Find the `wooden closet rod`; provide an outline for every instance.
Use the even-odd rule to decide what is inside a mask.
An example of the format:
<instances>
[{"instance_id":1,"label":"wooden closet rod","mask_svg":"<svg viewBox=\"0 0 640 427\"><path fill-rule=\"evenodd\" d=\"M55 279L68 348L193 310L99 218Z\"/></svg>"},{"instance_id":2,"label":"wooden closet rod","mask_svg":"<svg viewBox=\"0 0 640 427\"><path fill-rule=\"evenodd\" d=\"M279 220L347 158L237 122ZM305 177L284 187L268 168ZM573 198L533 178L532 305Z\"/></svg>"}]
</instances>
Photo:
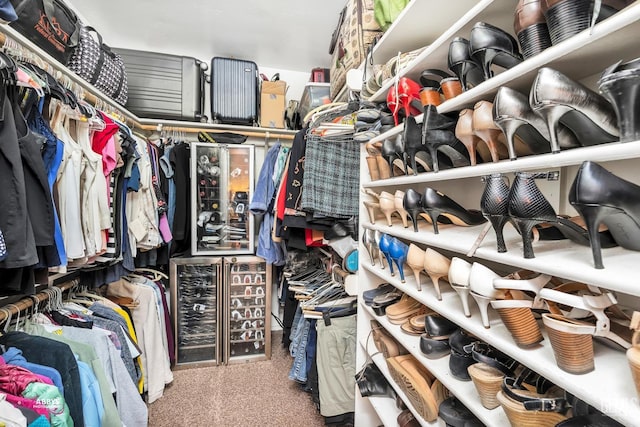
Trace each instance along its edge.
<instances>
[{"instance_id":1,"label":"wooden closet rod","mask_svg":"<svg viewBox=\"0 0 640 427\"><path fill-rule=\"evenodd\" d=\"M47 63L84 89L83 95L85 101L97 108L101 104L109 107L123 116L129 127L152 132L157 130L158 124L165 120L159 120L157 124L153 119L141 119L111 99L63 65L12 28L3 24L0 28L0 46L4 46L7 38L13 41L28 51L39 57L43 62ZM241 126L231 125L227 126L221 125L193 123L177 121L175 125L164 124L164 128L168 131L176 131L189 133L208 132L232 132L252 137L288 140L293 140L295 132L283 129L251 130L247 127L245 131Z\"/></svg>"},{"instance_id":2,"label":"wooden closet rod","mask_svg":"<svg viewBox=\"0 0 640 427\"><path fill-rule=\"evenodd\" d=\"M49 299L52 294L49 292L43 291L33 295L22 299L14 303L6 305L1 308L10 312L12 318L15 315L33 306L36 300L38 304ZM75 279L53 286L65 291L79 285L79 279ZM7 315L5 311L0 310L0 324L7 319Z\"/></svg>"}]
</instances>

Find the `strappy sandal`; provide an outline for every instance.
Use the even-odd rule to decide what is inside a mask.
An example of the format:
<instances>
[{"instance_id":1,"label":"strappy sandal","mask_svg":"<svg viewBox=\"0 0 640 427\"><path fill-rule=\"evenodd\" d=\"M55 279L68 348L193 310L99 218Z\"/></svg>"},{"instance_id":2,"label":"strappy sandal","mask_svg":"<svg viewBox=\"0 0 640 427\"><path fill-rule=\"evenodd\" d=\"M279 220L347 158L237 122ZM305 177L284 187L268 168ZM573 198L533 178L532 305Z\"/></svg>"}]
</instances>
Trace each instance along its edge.
<instances>
[{"instance_id":1,"label":"strappy sandal","mask_svg":"<svg viewBox=\"0 0 640 427\"><path fill-rule=\"evenodd\" d=\"M570 407L563 390L547 382L542 379L535 387L514 378L506 377L503 382L501 389L496 396L513 427L552 427L568 418L566 414Z\"/></svg>"},{"instance_id":2,"label":"strappy sandal","mask_svg":"<svg viewBox=\"0 0 640 427\"><path fill-rule=\"evenodd\" d=\"M617 302L614 295L610 292L600 293L595 292L579 295L562 292L557 289L541 289L539 294L542 299L589 312L593 316L588 319L578 320L559 314L547 313L543 314L543 323L548 333L558 366L567 372L575 374L581 374L589 372L594 369L593 337L601 337L627 350L631 345L631 338L628 327L629 323L628 316L615 306ZM605 312L607 309L612 318L618 320L612 322ZM626 327L617 321L627 322Z\"/></svg>"},{"instance_id":3,"label":"strappy sandal","mask_svg":"<svg viewBox=\"0 0 640 427\"><path fill-rule=\"evenodd\" d=\"M527 348L544 340L534 314L533 310L544 308L545 304L538 296L541 289L553 279L550 275L541 274L535 277L525 278L527 273L519 273L513 278L498 278L493 281L494 288L505 291L503 299L491 301L492 307L496 310L518 346ZM519 292L510 292L514 290Z\"/></svg>"}]
</instances>

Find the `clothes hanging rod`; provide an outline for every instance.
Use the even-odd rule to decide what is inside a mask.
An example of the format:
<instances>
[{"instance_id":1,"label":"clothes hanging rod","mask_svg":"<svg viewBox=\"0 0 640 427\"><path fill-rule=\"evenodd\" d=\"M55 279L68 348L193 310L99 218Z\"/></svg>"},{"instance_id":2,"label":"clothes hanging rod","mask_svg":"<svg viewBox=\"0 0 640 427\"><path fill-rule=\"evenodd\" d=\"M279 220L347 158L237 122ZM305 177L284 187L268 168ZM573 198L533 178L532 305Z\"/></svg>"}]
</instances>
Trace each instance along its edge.
<instances>
[{"instance_id":1,"label":"clothes hanging rod","mask_svg":"<svg viewBox=\"0 0 640 427\"><path fill-rule=\"evenodd\" d=\"M125 117L131 127L149 131L154 131L160 125L179 131L191 133L204 132L219 132L230 131L248 136L263 138L268 132L270 137L284 139L293 139L297 131L282 129L267 128L222 124L209 124L193 122L141 118L114 101L92 85L84 80L10 26L3 24L0 28L0 46L4 46L7 38L13 41L31 53L36 55L43 61L81 87L84 91L84 100L98 109L100 103L104 104ZM61 76L53 76L59 79Z\"/></svg>"},{"instance_id":2,"label":"clothes hanging rod","mask_svg":"<svg viewBox=\"0 0 640 427\"><path fill-rule=\"evenodd\" d=\"M7 319L7 314L5 310L8 310L11 318L15 315L29 308L33 307L35 303L39 304L51 298L51 292L47 291L52 288L46 288L48 289L35 294L21 299L16 302L5 305L1 307L4 310L0 310L0 325ZM76 286L79 284L79 279L74 279L54 286L54 287L59 288L63 292Z\"/></svg>"}]
</instances>

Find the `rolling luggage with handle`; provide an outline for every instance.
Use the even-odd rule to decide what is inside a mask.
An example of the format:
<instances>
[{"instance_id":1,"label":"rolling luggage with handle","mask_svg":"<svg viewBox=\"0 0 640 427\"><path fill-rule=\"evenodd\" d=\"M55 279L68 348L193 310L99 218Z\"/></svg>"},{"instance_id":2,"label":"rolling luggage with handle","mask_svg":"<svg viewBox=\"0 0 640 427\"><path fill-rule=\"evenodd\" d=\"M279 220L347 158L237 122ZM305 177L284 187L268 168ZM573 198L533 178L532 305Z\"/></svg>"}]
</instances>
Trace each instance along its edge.
<instances>
[{"instance_id":1,"label":"rolling luggage with handle","mask_svg":"<svg viewBox=\"0 0 640 427\"><path fill-rule=\"evenodd\" d=\"M206 79L205 71L208 66L195 58L175 55L126 49L111 49L121 56L127 70L128 86L128 100L125 106L133 113L144 118L196 121L206 121L204 114L204 87Z\"/></svg>"},{"instance_id":2,"label":"rolling luggage with handle","mask_svg":"<svg viewBox=\"0 0 640 427\"><path fill-rule=\"evenodd\" d=\"M257 125L258 119L259 81L258 67L254 62L250 61L219 57L213 57L211 68L211 113L214 123L220 123L250 125Z\"/></svg>"}]
</instances>

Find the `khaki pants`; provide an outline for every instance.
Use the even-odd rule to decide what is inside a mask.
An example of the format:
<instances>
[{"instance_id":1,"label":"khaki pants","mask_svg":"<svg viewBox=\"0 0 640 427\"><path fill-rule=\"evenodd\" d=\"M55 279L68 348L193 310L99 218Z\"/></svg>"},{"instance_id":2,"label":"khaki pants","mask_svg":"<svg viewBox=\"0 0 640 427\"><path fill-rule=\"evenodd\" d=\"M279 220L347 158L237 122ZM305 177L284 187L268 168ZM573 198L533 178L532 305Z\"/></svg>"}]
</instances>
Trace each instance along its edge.
<instances>
[{"instance_id":1,"label":"khaki pants","mask_svg":"<svg viewBox=\"0 0 640 427\"><path fill-rule=\"evenodd\" d=\"M330 318L331 324L327 327L323 319L317 320L317 356L318 386L320 397L320 411L322 416L329 417L354 412L355 406L356 332L356 315L346 317Z\"/></svg>"}]
</instances>

